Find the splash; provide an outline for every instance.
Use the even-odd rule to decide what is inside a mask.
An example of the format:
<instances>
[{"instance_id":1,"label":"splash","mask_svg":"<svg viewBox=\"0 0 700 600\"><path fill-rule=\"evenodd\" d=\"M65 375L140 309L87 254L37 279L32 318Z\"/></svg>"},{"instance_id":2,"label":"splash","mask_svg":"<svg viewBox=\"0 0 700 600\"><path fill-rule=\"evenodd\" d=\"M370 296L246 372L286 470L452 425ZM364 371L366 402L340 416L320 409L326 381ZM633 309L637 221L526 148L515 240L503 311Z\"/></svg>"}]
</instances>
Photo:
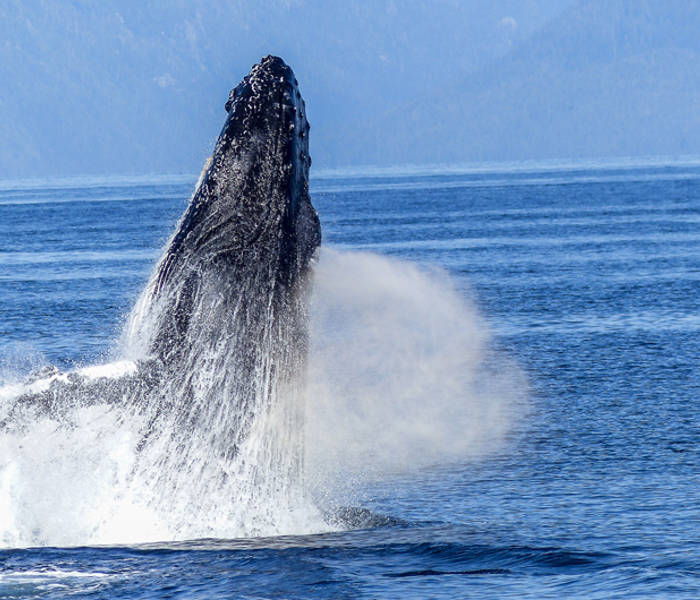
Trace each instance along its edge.
<instances>
[{"instance_id":1,"label":"splash","mask_svg":"<svg viewBox=\"0 0 700 600\"><path fill-rule=\"evenodd\" d=\"M307 471L310 485L351 494L358 485L396 473L485 455L499 447L510 427L525 408L527 385L521 370L510 359L494 351L488 325L467 293L458 290L445 272L369 253L345 253L325 249L317 269L312 309L312 340L306 430Z\"/></svg>"},{"instance_id":2,"label":"splash","mask_svg":"<svg viewBox=\"0 0 700 600\"><path fill-rule=\"evenodd\" d=\"M443 273L371 254L324 250L315 268L313 294L310 300L310 353L308 367L292 361L292 349L275 347L281 324L269 314L255 350L260 358L252 376L255 388L241 406L240 369L249 365L240 345L224 342L236 334L204 312L187 343L189 368L161 380L153 379L141 349L148 346L149 322L159 317L158 308L143 297L133 311L114 362L63 374L51 369L23 381L14 376L26 366L14 357L14 369L4 369L0 400L0 544L5 547L126 543L218 537L225 538L320 532L338 528L339 522L327 517L327 505L343 503L351 489L392 472L481 455L496 447L508 428L524 388L517 368L499 359L496 369L487 325L474 306ZM211 344L214 327L225 339ZM39 394L41 403L25 401Z\"/></svg>"}]
</instances>

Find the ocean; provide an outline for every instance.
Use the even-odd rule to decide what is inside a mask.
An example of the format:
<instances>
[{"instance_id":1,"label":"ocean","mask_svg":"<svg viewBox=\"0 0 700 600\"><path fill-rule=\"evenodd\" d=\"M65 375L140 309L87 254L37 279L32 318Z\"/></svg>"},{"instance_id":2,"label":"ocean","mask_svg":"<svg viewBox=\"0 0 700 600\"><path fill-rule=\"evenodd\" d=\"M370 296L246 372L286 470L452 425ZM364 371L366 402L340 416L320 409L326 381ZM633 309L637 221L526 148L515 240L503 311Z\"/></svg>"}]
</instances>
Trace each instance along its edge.
<instances>
[{"instance_id":1,"label":"ocean","mask_svg":"<svg viewBox=\"0 0 700 600\"><path fill-rule=\"evenodd\" d=\"M106 428L102 413L62 424L45 417L12 429L7 416L13 393L31 373L51 364L68 371L115 360L124 323L188 200L195 182L187 178L96 179L0 183L0 598L606 598L699 598L700 584L700 164L597 165L593 163L446 171L324 175L311 180L312 199L320 216L324 239L311 307L312 349L307 439L310 505L342 508L348 519L295 522L295 515L276 515L272 529L257 529L245 520L232 525L198 510L198 498L187 498L185 517L157 514L118 513L115 502L128 478L115 465L129 465L128 442L118 435L120 420Z\"/></svg>"}]
</instances>

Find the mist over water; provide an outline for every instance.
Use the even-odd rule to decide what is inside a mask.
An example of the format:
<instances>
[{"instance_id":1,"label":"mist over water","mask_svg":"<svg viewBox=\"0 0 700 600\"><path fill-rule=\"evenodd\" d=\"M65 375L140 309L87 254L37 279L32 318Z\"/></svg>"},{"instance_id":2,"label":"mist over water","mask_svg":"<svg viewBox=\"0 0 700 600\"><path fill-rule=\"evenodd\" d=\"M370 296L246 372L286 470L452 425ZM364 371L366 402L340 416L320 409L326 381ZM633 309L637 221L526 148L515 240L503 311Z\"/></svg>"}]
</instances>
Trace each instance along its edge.
<instances>
[{"instance_id":1,"label":"mist over water","mask_svg":"<svg viewBox=\"0 0 700 600\"><path fill-rule=\"evenodd\" d=\"M22 380L41 361L25 347L3 357L0 421L0 545L7 547L127 543L212 537L225 538L322 532L342 527L327 511L354 501L365 484L396 472L479 456L497 447L522 405L526 388L519 370L491 350L489 329L477 310L443 272L372 254L323 249L316 265L310 306L311 346L307 372L296 373L299 390L280 389L269 408L258 407L235 456L222 455L215 448L238 435L231 426L242 427L234 398L220 398L187 427L177 417L159 416L176 405L185 391L170 385L144 404L125 394L123 401L109 403L103 397L60 398L55 401L74 403L48 414L29 405L17 408L14 401L22 394L49 389L67 375L54 373ZM95 383L86 393L99 396L115 380L135 371L133 356L118 356L112 364L78 370L79 375ZM238 358L212 356L209 371L188 376L206 391L227 389L225 383ZM124 351L132 354L139 341L132 339ZM143 444L145 430L150 432L149 443ZM141 302L133 311L145 310Z\"/></svg>"},{"instance_id":2,"label":"mist over water","mask_svg":"<svg viewBox=\"0 0 700 600\"><path fill-rule=\"evenodd\" d=\"M356 483L383 475L478 456L498 447L514 418L523 409L527 386L521 371L509 359L494 352L487 324L467 296L456 289L445 272L366 252L345 252L323 249L316 275L311 311L312 339L306 429L307 466L310 477L319 476L326 486L331 481Z\"/></svg>"}]
</instances>

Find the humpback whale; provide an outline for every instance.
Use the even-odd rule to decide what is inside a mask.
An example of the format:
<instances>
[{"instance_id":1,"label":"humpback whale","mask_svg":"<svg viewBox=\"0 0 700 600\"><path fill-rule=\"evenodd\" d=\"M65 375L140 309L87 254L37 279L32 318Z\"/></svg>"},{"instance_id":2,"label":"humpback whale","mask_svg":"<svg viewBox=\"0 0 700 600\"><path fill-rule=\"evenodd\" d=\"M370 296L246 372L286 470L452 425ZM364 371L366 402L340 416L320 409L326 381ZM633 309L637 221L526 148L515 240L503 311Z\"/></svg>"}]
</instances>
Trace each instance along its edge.
<instances>
[{"instance_id":1,"label":"humpback whale","mask_svg":"<svg viewBox=\"0 0 700 600\"><path fill-rule=\"evenodd\" d=\"M278 57L266 56L231 92L225 104L226 120L188 206L129 317L123 335L119 369L81 369L65 374L50 369L28 384L5 415L0 426L18 428L27 414L43 414L67 424L75 407L106 403L139 420L139 457L133 473L159 486L162 499L164 486L174 494L186 484L190 494L216 495L212 480L224 494L234 482L239 503L252 502L253 495L277 492L300 472L304 373L308 342L307 299L312 262L321 241L320 222L309 197L309 123L293 70Z\"/></svg>"},{"instance_id":2,"label":"humpback whale","mask_svg":"<svg viewBox=\"0 0 700 600\"><path fill-rule=\"evenodd\" d=\"M130 337L145 345L146 355L157 362L156 369L167 374L168 382L178 380L178 393L167 397L180 405L204 401L195 393L209 387L202 379L205 373L214 388L213 394L233 397L240 414L273 391L257 389L259 385L287 385L295 379L307 347L306 299L309 266L321 240L320 223L309 197L308 178L311 161L308 149L309 126L296 79L291 69L279 58L268 55L231 92L226 103L227 119L195 192L129 324ZM198 408L186 417L196 420L202 411ZM183 373L190 374L190 379L180 382Z\"/></svg>"},{"instance_id":3,"label":"humpback whale","mask_svg":"<svg viewBox=\"0 0 700 600\"><path fill-rule=\"evenodd\" d=\"M195 193L162 259L149 289L149 302L158 305L157 324L150 341L152 353L168 364L182 362L183 351L206 330L214 343L233 331L247 331L246 336L236 335L242 351L255 353L265 322L272 318L280 327L295 330L295 336L305 336L294 321L295 305L309 263L321 239L319 220L310 201L308 186L310 159L308 149L309 126L297 81L292 71L280 58L269 56L253 67L250 73L230 94L226 103L227 119ZM288 336L280 331L278 341Z\"/></svg>"}]
</instances>

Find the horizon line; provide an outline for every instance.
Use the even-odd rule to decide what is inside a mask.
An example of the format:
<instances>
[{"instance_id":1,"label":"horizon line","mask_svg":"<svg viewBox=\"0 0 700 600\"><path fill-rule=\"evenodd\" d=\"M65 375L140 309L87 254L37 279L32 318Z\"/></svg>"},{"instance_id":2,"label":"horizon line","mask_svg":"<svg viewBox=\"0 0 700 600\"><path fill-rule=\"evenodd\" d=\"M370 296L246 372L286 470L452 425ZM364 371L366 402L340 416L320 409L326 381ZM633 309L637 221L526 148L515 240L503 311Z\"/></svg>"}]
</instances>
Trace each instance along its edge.
<instances>
[{"instance_id":1,"label":"horizon line","mask_svg":"<svg viewBox=\"0 0 700 600\"><path fill-rule=\"evenodd\" d=\"M324 180L343 179L427 177L432 176L553 172L651 168L700 167L700 155L680 155L676 156L662 156L534 159L506 161L489 161L411 164L380 166L369 165L321 168L310 174L310 180ZM53 175L45 176L8 178L0 177L0 190L78 187L97 187L105 185L124 187L146 184L178 185L190 183L194 185L199 178L200 172L183 173L172 173Z\"/></svg>"}]
</instances>

